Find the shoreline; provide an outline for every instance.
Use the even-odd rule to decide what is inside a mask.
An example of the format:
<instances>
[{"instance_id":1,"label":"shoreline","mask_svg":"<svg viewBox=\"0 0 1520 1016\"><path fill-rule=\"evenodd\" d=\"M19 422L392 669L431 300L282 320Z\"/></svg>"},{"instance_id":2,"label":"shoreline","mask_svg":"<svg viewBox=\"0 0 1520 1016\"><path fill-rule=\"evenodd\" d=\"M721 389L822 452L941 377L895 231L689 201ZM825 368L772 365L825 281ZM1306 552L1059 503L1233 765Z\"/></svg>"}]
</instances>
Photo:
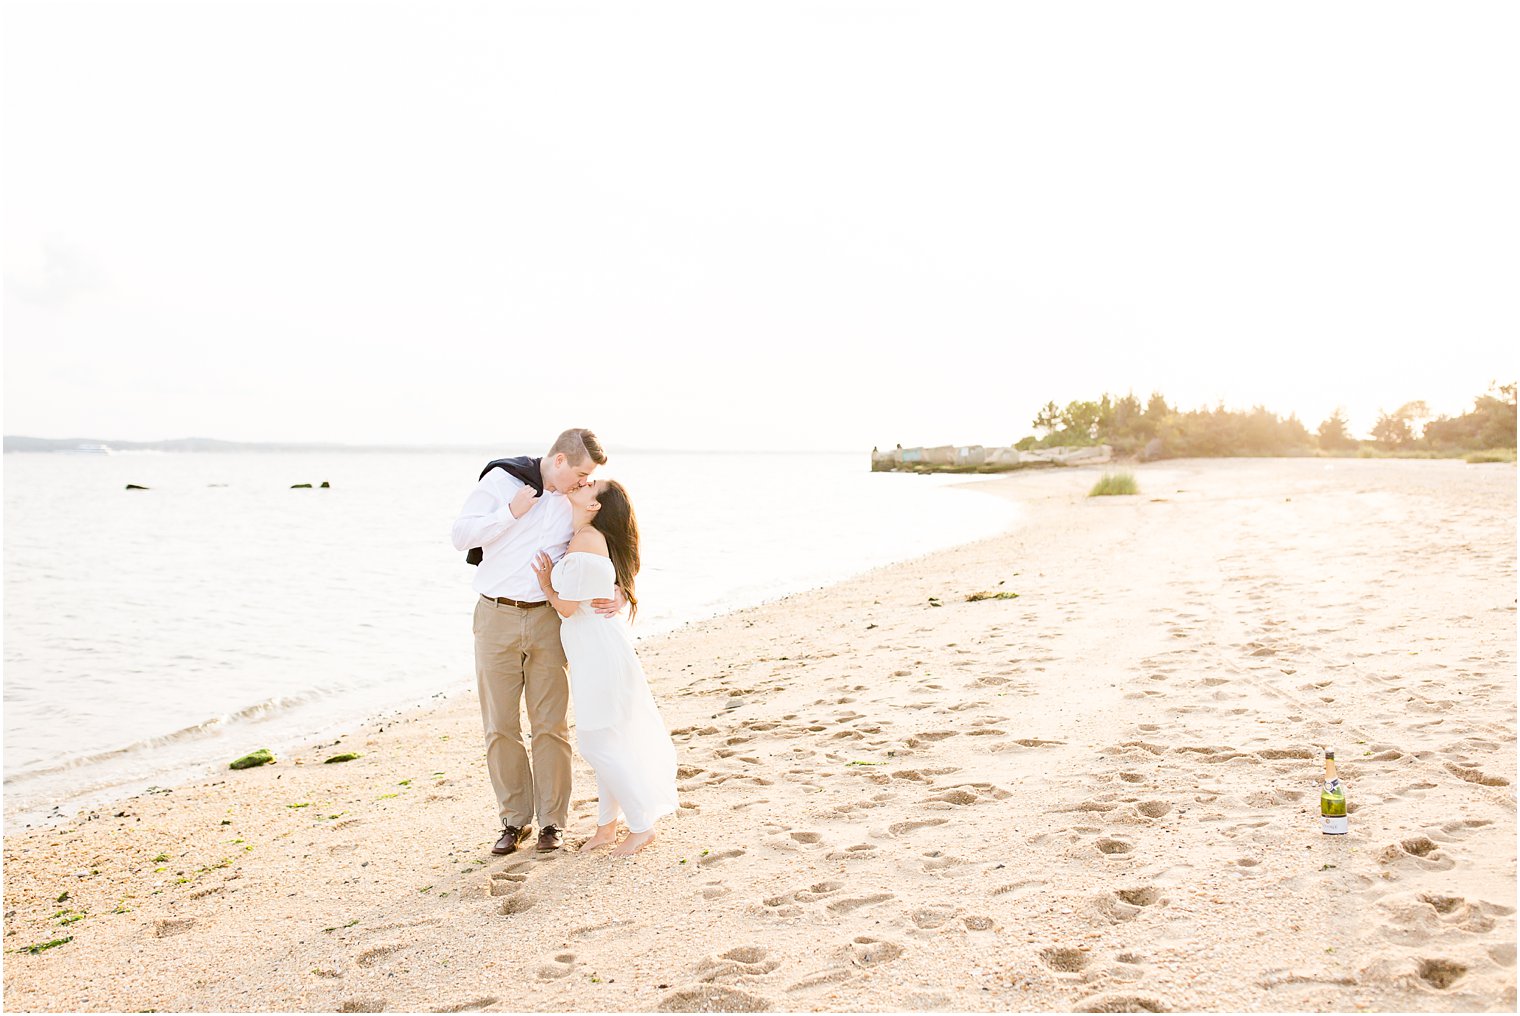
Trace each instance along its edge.
<instances>
[{"instance_id":1,"label":"shoreline","mask_svg":"<svg viewBox=\"0 0 1520 1016\"><path fill-rule=\"evenodd\" d=\"M1066 1009L1145 1005L1177 1009L1513 1009L1514 997L1514 476L1461 476L1440 464L1367 462L1348 468L1205 460L1138 467L1142 496L1085 500L1091 469L974 482L1029 503L1025 524L996 537L916 557L640 640L639 652L678 749L682 808L647 851L624 863L576 854L489 856L494 814L472 695L361 727L344 747L364 757L333 767L305 758L125 801L124 813L6 835L5 1005L12 1009L451 1009L628 1010ZM1316 830L1317 747L1340 742L1353 832L1331 843ZM589 833L595 786L577 754L570 846ZM1000 586L1018 599L968 604L966 595ZM71 935L73 940L32 956L14 950Z\"/></svg>"},{"instance_id":2,"label":"shoreline","mask_svg":"<svg viewBox=\"0 0 1520 1016\"><path fill-rule=\"evenodd\" d=\"M173 766L148 777L115 773L87 790L64 796L60 805L55 797L49 803L3 815L5 833L47 828L78 820L82 814L104 810L149 792L180 787L227 775L227 763L262 746L290 757L313 753L334 739L339 742L366 727L395 720L408 712L435 707L441 700L463 694L474 694L473 674L461 674L451 686L412 693L343 716L329 716L306 733L281 736L259 728L271 723L278 724L289 717L261 716L251 723L245 737L242 732L211 731L209 738L238 737L238 745L227 745L228 752L216 759ZM710 622L735 610L765 605L794 594L824 587L815 585L780 593L766 593L758 600L712 610L700 610L690 618L635 634L636 640L668 635L694 625ZM460 617L467 619L473 595L467 585L461 586ZM57 773L58 768L51 767L40 772L24 772L13 778L21 782ZM977 480L943 484L948 489L973 489L980 485ZM847 580L865 572L846 572L833 576L827 584ZM170 731L144 740L155 741L173 740L178 732ZM101 753L107 757L132 750L131 744ZM88 764L66 759L63 768L71 769ZM866 571L903 562L899 559L867 567ZM1015 516L1006 532L1018 527L1023 521Z\"/></svg>"}]
</instances>

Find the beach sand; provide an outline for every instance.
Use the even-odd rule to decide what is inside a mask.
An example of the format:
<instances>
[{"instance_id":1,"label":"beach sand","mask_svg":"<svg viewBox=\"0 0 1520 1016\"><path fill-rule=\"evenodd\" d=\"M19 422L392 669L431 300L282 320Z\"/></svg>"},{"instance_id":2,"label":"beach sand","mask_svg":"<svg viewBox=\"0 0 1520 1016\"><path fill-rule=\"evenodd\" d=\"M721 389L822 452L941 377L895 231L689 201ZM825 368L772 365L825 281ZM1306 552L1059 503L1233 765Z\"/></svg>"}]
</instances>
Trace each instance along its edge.
<instances>
[{"instance_id":1,"label":"beach sand","mask_svg":"<svg viewBox=\"0 0 1520 1016\"><path fill-rule=\"evenodd\" d=\"M1515 468L1446 461L1218 460L1138 466L1140 496L1085 499L1096 470L1023 474L978 485L1029 507L1018 530L640 641L640 653L678 748L682 808L641 856L489 854L497 830L473 692L371 722L341 740L267 766L101 808L52 829L14 832L5 839L4 1007L14 1010L1162 1010L1513 1010L1515 1005ZM1351 806L1349 836L1321 835L1317 795L1323 746L1337 748ZM592 831L594 783L578 755L570 846ZM470 596L461 595L459 638L469 640ZM15 950L69 935L69 943L33 955ZM1017 599L966 601L977 591L1018 593ZM320 764L337 751L362 752L356 762Z\"/></svg>"}]
</instances>

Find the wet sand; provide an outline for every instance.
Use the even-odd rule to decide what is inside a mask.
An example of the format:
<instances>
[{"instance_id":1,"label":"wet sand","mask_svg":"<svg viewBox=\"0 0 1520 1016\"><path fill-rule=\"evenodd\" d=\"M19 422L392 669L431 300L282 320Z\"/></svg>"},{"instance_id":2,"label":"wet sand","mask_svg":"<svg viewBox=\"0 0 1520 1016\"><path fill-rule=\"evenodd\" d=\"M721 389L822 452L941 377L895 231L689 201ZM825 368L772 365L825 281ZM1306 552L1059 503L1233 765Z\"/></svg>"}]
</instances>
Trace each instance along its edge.
<instances>
[{"instance_id":1,"label":"wet sand","mask_svg":"<svg viewBox=\"0 0 1520 1016\"><path fill-rule=\"evenodd\" d=\"M129 800L5 840L5 1008L16 1010L1095 1010L1513 1010L1515 1003L1515 467L1442 461L1222 460L1138 466L1140 496L1085 499L1099 470L1042 471L977 485L1030 508L1019 530L641 641L640 653L678 748L682 807L651 848L629 861L573 852L594 825L594 782L578 755L570 850L493 858L495 816L473 693L381 719L280 763ZM1319 833L1317 792L1323 746L1338 748L1352 809L1347 837ZM16 950L68 936L71 941L32 955ZM460 604L460 638L469 639L469 595ZM340 750L363 753L356 762L320 764ZM969 603L975 592L1019 594Z\"/></svg>"}]
</instances>

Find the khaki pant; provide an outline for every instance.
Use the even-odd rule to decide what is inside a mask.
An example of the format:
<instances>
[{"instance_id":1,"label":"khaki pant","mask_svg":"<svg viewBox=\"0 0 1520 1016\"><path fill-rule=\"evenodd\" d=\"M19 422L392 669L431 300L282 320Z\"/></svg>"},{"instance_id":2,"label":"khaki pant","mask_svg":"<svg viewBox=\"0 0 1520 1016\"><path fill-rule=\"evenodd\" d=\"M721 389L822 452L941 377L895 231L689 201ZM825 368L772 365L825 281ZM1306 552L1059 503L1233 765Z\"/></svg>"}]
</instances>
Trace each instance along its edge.
<instances>
[{"instance_id":1,"label":"khaki pant","mask_svg":"<svg viewBox=\"0 0 1520 1016\"><path fill-rule=\"evenodd\" d=\"M567 716L569 693L566 658L560 640L560 615L549 605L526 609L497 603L483 596L477 600L473 626L478 689L484 727L487 764L503 825L529 826L537 816L540 826L565 827L570 800L572 755ZM525 698L530 729L532 761L531 769L521 727L521 704Z\"/></svg>"}]
</instances>

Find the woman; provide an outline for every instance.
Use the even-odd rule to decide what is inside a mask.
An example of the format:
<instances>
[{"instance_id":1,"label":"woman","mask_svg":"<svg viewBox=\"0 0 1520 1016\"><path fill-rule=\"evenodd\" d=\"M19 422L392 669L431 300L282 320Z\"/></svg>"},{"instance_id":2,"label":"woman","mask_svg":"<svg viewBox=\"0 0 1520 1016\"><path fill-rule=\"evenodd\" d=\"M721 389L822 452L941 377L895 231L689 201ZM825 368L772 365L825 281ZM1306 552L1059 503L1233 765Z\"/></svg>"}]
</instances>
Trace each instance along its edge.
<instances>
[{"instance_id":1,"label":"woman","mask_svg":"<svg viewBox=\"0 0 1520 1016\"><path fill-rule=\"evenodd\" d=\"M677 810L675 750L633 648L629 625L620 615L605 617L592 610L590 600L614 596L614 584L621 586L633 617L636 613L635 578L640 567L637 522L626 491L617 481L595 480L567 493L573 512L573 533L565 557L556 565L542 552L533 565L547 599L564 619L559 632L568 663L579 750L596 771L600 814L596 833L581 849L590 850L616 843L619 815L625 818L631 834L612 851L614 856L632 856L655 839L655 821Z\"/></svg>"}]
</instances>

